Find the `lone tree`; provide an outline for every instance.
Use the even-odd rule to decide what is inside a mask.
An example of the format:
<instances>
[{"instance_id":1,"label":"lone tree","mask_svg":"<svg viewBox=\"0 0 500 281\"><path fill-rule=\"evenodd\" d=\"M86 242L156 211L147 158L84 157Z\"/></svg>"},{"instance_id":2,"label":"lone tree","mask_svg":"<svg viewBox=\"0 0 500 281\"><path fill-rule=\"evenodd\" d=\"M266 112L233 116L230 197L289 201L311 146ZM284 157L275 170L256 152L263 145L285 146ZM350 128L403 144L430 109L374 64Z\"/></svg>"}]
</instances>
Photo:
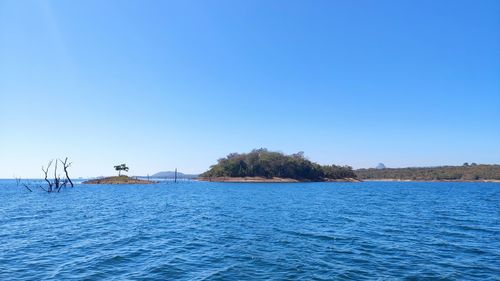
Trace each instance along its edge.
<instances>
[{"instance_id":1,"label":"lone tree","mask_svg":"<svg viewBox=\"0 0 500 281\"><path fill-rule=\"evenodd\" d=\"M129 169L130 168L125 165L127 164L122 164L114 166L115 170L118 171L119 176L121 176L121 171L129 172L128 171Z\"/></svg>"}]
</instances>

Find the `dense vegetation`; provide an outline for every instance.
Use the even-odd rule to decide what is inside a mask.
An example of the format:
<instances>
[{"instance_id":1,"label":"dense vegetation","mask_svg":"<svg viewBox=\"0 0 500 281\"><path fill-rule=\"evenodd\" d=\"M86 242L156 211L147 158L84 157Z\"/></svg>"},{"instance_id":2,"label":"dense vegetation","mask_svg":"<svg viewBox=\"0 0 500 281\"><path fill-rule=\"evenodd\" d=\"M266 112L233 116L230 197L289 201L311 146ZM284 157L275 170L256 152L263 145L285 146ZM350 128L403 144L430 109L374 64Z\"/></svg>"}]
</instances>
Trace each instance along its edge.
<instances>
[{"instance_id":1,"label":"dense vegetation","mask_svg":"<svg viewBox=\"0 0 500 281\"><path fill-rule=\"evenodd\" d=\"M357 178L351 167L347 166L325 165L320 165L305 158L302 152L290 155L286 155L282 153L269 151L266 149L256 149L247 154L231 153L226 157L218 160L217 164L212 166L208 171L200 175L202 177L257 177L272 178L274 177L313 181L322 181L330 179Z\"/></svg>"},{"instance_id":2,"label":"dense vegetation","mask_svg":"<svg viewBox=\"0 0 500 281\"><path fill-rule=\"evenodd\" d=\"M374 169L360 169L355 171L357 175L360 179L388 179L411 180L500 180L500 165L481 165L465 163L463 166L447 166L418 168L396 168Z\"/></svg>"}]
</instances>

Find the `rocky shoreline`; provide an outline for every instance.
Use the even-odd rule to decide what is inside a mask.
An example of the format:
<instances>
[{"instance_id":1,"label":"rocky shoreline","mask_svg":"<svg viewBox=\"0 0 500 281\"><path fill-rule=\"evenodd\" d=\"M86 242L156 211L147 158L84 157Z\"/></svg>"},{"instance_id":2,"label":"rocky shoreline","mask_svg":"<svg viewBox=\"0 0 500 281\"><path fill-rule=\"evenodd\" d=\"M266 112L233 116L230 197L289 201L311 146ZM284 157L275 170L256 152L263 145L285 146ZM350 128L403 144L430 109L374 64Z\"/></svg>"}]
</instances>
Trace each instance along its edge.
<instances>
[{"instance_id":1,"label":"rocky shoreline","mask_svg":"<svg viewBox=\"0 0 500 281\"><path fill-rule=\"evenodd\" d=\"M203 177L195 179L199 181L216 182L241 183L287 183L310 182L315 182L313 181L305 180L303 181L295 179L275 177L271 178L259 177ZM352 178L347 178L343 179L326 179L316 182L360 182L360 180Z\"/></svg>"},{"instance_id":2,"label":"rocky shoreline","mask_svg":"<svg viewBox=\"0 0 500 281\"><path fill-rule=\"evenodd\" d=\"M131 178L127 176L116 176L114 177L110 177L95 179L90 180L82 182L82 184L153 184L158 182L145 180L135 178Z\"/></svg>"}]
</instances>

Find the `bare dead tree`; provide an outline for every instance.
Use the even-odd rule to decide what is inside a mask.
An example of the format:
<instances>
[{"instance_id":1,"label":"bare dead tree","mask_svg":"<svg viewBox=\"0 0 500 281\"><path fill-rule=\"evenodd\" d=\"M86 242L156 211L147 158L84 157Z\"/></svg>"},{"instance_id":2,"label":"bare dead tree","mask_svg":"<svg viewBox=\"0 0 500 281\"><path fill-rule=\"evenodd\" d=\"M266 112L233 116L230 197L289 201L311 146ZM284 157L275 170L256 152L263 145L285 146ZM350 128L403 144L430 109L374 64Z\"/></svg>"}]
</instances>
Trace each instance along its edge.
<instances>
[{"instance_id":1,"label":"bare dead tree","mask_svg":"<svg viewBox=\"0 0 500 281\"><path fill-rule=\"evenodd\" d=\"M49 169L52 164L53 160L51 160L48 164L46 169L44 169L43 165L42 168L43 173L44 171L45 176L44 180L48 183L48 187L47 192L52 192L52 188L53 184L49 179L48 181L48 175Z\"/></svg>"},{"instance_id":2,"label":"bare dead tree","mask_svg":"<svg viewBox=\"0 0 500 281\"><path fill-rule=\"evenodd\" d=\"M58 160L62 163L65 174L67 180L71 186L71 187L75 187L74 186L70 178L69 177L67 169L68 168L71 166L72 162L66 162L68 161L68 157L66 157L64 161L64 162L60 159Z\"/></svg>"},{"instance_id":3,"label":"bare dead tree","mask_svg":"<svg viewBox=\"0 0 500 281\"><path fill-rule=\"evenodd\" d=\"M38 187L47 192L60 192L62 188L67 186L69 182L72 188L74 186L69 176L68 169L72 163L68 161L67 156L63 162L61 159L52 159L48 164L46 168L42 165L42 170L45 176L44 178L48 185L48 188L46 189L41 186ZM61 179L61 177L58 173L58 162L61 162L65 174L65 178ZM50 168L55 161L53 172L53 180L49 180L48 175Z\"/></svg>"},{"instance_id":4,"label":"bare dead tree","mask_svg":"<svg viewBox=\"0 0 500 281\"><path fill-rule=\"evenodd\" d=\"M21 185L25 187L28 191L32 192L32 190L29 185L23 182L22 183L22 179L18 177L15 177L16 183L16 187L20 187L18 186Z\"/></svg>"}]
</instances>

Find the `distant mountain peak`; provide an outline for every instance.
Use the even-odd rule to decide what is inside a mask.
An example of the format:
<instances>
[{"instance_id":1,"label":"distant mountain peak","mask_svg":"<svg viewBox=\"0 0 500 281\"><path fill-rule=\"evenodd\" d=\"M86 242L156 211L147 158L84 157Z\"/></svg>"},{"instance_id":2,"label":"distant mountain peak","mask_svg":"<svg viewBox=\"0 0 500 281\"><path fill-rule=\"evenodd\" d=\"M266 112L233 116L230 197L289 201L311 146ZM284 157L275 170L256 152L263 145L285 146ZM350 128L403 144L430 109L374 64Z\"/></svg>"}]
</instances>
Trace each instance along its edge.
<instances>
[{"instance_id":1,"label":"distant mountain peak","mask_svg":"<svg viewBox=\"0 0 500 281\"><path fill-rule=\"evenodd\" d=\"M385 169L386 167L383 163L379 163L375 168L378 169Z\"/></svg>"}]
</instances>

